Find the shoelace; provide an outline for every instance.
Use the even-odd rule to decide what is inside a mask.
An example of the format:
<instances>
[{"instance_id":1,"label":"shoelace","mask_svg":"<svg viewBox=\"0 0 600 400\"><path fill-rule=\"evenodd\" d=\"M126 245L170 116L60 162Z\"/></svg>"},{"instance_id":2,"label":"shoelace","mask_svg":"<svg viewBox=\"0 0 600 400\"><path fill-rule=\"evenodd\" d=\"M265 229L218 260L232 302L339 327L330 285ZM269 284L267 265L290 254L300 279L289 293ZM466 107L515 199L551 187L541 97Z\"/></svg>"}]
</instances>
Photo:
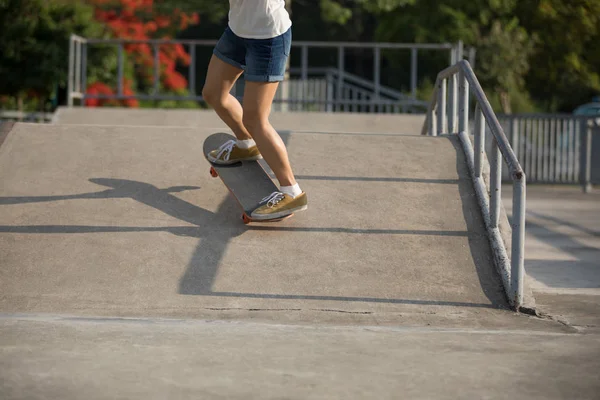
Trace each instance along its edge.
<instances>
[{"instance_id":1,"label":"shoelace","mask_svg":"<svg viewBox=\"0 0 600 400\"><path fill-rule=\"evenodd\" d=\"M216 157L218 160L225 152L224 161L229 161L230 155L237 141L233 140L229 140L219 147L217 156Z\"/></svg>"},{"instance_id":2,"label":"shoelace","mask_svg":"<svg viewBox=\"0 0 600 400\"><path fill-rule=\"evenodd\" d=\"M284 199L284 194L280 192L273 192L273 193L268 196L267 196L261 200L261 203L267 203L268 207L272 208L282 200Z\"/></svg>"}]
</instances>

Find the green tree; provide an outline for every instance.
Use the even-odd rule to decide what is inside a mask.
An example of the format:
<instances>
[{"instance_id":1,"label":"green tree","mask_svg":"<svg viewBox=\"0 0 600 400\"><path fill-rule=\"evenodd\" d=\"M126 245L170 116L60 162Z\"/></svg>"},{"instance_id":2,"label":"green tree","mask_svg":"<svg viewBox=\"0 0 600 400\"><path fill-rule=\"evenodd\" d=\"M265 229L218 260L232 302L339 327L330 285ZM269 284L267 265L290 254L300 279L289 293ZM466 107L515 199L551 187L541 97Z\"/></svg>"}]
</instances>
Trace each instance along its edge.
<instances>
[{"instance_id":1,"label":"green tree","mask_svg":"<svg viewBox=\"0 0 600 400\"><path fill-rule=\"evenodd\" d=\"M45 101L56 88L66 84L68 63L69 38L72 33L88 36L94 36L101 31L101 26L94 22L91 8L79 2L61 1L48 2L43 0L0 0L0 73L0 94L16 98L19 108L23 110L24 102L38 97L40 106L44 107ZM92 73L96 67L90 62Z\"/></svg>"},{"instance_id":2,"label":"green tree","mask_svg":"<svg viewBox=\"0 0 600 400\"><path fill-rule=\"evenodd\" d=\"M529 0L520 2L517 11L521 18L522 24L529 32L536 35L539 39L531 58L532 67L526 77L526 85L533 97L551 111L572 111L576 105L589 101L592 95L600 93L600 0Z\"/></svg>"},{"instance_id":3,"label":"green tree","mask_svg":"<svg viewBox=\"0 0 600 400\"><path fill-rule=\"evenodd\" d=\"M155 0L154 4L154 8L157 12L168 13L176 9L188 13L197 12L200 16L201 20L205 19L213 23L222 21L227 15L229 8L229 3L226 1L204 0Z\"/></svg>"},{"instance_id":4,"label":"green tree","mask_svg":"<svg viewBox=\"0 0 600 400\"><path fill-rule=\"evenodd\" d=\"M474 46L477 50L476 74L489 94L497 96L503 112L508 113L512 112L513 94L520 99L528 97L523 96L525 77L529 69L529 57L533 50L534 43L532 37L520 24L520 19L515 15L517 0L419 0L414 4L383 15L376 31L376 38L381 41L452 43L462 40L467 46ZM431 76L448 62L442 55L425 55L421 65L428 70L426 75ZM391 59L391 63L398 67L407 61L403 59Z\"/></svg>"},{"instance_id":5,"label":"green tree","mask_svg":"<svg viewBox=\"0 0 600 400\"><path fill-rule=\"evenodd\" d=\"M529 61L534 45L526 31L518 25L518 20L514 19L504 25L498 20L494 21L489 32L478 37L477 43L478 47L478 77L483 86L492 88L499 99L502 112L506 114L512 114L512 108L511 93L523 93L525 88L525 76L529 69Z\"/></svg>"}]
</instances>

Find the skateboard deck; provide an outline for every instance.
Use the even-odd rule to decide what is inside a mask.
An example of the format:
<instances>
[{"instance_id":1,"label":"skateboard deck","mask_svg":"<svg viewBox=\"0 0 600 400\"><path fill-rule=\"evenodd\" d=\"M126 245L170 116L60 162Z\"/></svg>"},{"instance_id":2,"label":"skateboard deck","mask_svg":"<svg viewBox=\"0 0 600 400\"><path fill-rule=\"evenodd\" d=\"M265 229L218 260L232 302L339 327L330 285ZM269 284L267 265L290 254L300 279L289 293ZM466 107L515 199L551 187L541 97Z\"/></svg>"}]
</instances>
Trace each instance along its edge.
<instances>
[{"instance_id":1,"label":"skateboard deck","mask_svg":"<svg viewBox=\"0 0 600 400\"><path fill-rule=\"evenodd\" d=\"M210 162L207 157L209 152L218 148L224 143L230 140L236 140L235 136L224 133L216 133L209 136L205 141L203 147L204 156L211 165L210 172L211 176L220 178L243 210L242 218L245 224L252 222L276 222L290 217L294 214L282 218L263 220L253 220L251 217L252 212L259 206L262 199L279 190L278 188L258 161L244 161L229 165L221 165Z\"/></svg>"}]
</instances>

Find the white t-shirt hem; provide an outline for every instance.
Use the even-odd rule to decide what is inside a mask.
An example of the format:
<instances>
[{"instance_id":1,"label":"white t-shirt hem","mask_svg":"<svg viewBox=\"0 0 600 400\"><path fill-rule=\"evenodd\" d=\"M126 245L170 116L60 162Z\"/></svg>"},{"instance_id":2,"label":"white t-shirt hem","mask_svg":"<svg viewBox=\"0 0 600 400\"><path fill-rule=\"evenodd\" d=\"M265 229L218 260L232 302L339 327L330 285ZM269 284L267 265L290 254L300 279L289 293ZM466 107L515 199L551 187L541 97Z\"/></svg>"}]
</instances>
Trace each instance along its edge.
<instances>
[{"instance_id":1,"label":"white t-shirt hem","mask_svg":"<svg viewBox=\"0 0 600 400\"><path fill-rule=\"evenodd\" d=\"M279 36L285 33L292 27L292 23L290 22L280 33L276 33L279 31L275 31L275 35L272 34L258 35L245 34L236 32L236 28L232 27L230 23L228 23L228 25L231 30L236 36L247 39L271 39Z\"/></svg>"}]
</instances>

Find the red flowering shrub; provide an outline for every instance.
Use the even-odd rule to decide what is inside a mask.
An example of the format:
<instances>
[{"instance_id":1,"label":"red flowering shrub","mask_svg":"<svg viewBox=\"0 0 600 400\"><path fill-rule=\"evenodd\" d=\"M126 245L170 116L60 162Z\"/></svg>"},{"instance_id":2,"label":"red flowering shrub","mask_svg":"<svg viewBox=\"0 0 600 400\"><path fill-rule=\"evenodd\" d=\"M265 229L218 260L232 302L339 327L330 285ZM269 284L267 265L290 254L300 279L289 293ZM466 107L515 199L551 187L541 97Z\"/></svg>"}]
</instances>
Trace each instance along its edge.
<instances>
[{"instance_id":1,"label":"red flowering shrub","mask_svg":"<svg viewBox=\"0 0 600 400\"><path fill-rule=\"evenodd\" d=\"M106 26L111 36L118 38L144 41L151 39L170 39L179 30L185 29L191 24L198 23L199 18L197 12L189 15L176 9L169 15L160 15L154 9L154 0L92 0L91 2L95 7L95 18ZM188 84L187 79L177 72L176 68L178 64L189 65L190 58L182 45L158 45L159 77L163 90L178 92L186 89ZM148 86L153 86L154 46L143 43L131 43L123 47L129 59L134 63L136 72L134 78ZM108 94L107 90L115 91L107 85L97 82L88 86L88 94ZM124 79L123 94L130 95L134 93L132 87L135 86L131 80ZM99 106L109 103L98 99L89 99L85 105ZM122 101L122 105L134 107L140 106L136 100Z\"/></svg>"}]
</instances>

